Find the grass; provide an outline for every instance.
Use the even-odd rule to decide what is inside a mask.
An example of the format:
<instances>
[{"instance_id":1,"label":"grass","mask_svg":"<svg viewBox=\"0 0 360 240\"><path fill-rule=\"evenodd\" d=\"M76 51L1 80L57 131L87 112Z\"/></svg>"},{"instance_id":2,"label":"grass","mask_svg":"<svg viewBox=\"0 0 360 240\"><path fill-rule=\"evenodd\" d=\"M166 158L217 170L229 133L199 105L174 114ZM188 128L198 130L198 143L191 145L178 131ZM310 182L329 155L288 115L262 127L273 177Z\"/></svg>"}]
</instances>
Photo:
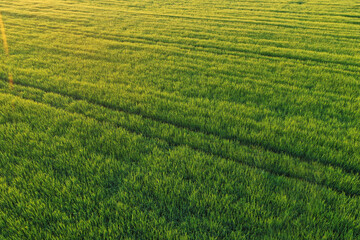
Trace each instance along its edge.
<instances>
[{"instance_id":1,"label":"grass","mask_svg":"<svg viewBox=\"0 0 360 240\"><path fill-rule=\"evenodd\" d=\"M0 55L0 239L358 239L360 235L360 47L360 2L354 0L266 1L137 1L22 0L14 1L0 0L0 9L5 28L9 55L4 48ZM9 89L9 76L13 76L13 85Z\"/></svg>"}]
</instances>

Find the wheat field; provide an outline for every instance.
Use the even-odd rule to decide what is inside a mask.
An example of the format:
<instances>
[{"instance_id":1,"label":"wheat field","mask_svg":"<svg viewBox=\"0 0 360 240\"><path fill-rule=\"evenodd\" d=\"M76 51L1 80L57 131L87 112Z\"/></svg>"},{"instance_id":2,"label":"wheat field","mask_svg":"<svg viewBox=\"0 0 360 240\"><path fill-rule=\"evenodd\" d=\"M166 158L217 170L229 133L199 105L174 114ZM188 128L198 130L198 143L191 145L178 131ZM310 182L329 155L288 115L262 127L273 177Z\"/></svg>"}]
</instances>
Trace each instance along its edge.
<instances>
[{"instance_id":1,"label":"wheat field","mask_svg":"<svg viewBox=\"0 0 360 240\"><path fill-rule=\"evenodd\" d=\"M0 239L360 239L360 0L241 0L15 0L0 0L1 25L0 76Z\"/></svg>"}]
</instances>

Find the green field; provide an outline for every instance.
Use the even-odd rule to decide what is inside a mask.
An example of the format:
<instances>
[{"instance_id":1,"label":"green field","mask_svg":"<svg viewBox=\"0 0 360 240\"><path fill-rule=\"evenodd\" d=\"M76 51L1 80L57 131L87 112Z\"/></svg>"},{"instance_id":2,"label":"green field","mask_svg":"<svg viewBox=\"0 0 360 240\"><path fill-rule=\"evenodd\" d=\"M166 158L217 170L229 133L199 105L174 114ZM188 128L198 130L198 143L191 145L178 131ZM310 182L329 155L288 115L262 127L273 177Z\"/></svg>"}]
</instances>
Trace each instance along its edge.
<instances>
[{"instance_id":1,"label":"green field","mask_svg":"<svg viewBox=\"0 0 360 240\"><path fill-rule=\"evenodd\" d=\"M360 0L87 0L0 0L0 10L5 28L0 46L0 239L294 239L360 239ZM10 86L9 78L12 74L15 85ZM9 55L3 47L8 42Z\"/></svg>"}]
</instances>

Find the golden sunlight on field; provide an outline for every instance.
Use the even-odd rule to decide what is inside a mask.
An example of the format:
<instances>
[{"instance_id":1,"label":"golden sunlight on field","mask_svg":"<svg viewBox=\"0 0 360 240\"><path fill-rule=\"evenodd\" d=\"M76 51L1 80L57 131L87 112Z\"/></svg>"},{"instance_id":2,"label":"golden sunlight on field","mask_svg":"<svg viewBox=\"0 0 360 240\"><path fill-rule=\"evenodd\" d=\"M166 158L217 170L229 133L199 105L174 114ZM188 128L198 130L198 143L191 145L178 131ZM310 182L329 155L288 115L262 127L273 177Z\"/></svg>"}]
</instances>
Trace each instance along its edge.
<instances>
[{"instance_id":1,"label":"golden sunlight on field","mask_svg":"<svg viewBox=\"0 0 360 240\"><path fill-rule=\"evenodd\" d=\"M9 58L9 50L7 40L5 29L4 23L2 19L2 15L0 11L0 29L2 37L3 46L5 55L6 55L6 58ZM11 73L9 73L9 85L10 89L13 89L13 77Z\"/></svg>"},{"instance_id":2,"label":"golden sunlight on field","mask_svg":"<svg viewBox=\"0 0 360 240\"><path fill-rule=\"evenodd\" d=\"M360 23L359 0L50 0L0 0L0 239L230 239L234 240L263 239L328 239L345 240L360 239Z\"/></svg>"}]
</instances>

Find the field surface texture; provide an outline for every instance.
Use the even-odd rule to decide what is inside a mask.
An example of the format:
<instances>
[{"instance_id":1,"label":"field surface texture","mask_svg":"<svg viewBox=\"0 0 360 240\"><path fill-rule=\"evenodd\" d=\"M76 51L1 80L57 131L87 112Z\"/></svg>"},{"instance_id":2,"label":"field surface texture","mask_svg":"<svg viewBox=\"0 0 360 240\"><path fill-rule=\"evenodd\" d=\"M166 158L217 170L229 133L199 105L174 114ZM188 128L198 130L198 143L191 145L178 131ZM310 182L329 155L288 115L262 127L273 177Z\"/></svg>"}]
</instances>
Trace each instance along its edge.
<instances>
[{"instance_id":1,"label":"field surface texture","mask_svg":"<svg viewBox=\"0 0 360 240\"><path fill-rule=\"evenodd\" d=\"M1 23L0 58L0 239L327 239L360 239L360 0L352 0L135 0L0 0Z\"/></svg>"}]
</instances>

